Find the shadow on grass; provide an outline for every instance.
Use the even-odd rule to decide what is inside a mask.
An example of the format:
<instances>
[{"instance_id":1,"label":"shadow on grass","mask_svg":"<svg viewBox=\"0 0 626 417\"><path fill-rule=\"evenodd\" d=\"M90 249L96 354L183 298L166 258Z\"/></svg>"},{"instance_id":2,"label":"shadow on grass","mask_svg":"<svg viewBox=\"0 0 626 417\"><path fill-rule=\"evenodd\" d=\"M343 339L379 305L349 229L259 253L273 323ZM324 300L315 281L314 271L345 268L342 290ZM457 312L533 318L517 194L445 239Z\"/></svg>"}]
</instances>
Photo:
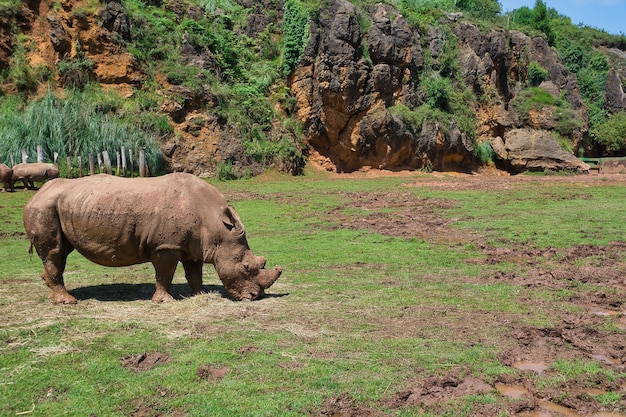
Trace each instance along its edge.
<instances>
[{"instance_id":1,"label":"shadow on grass","mask_svg":"<svg viewBox=\"0 0 626 417\"><path fill-rule=\"evenodd\" d=\"M155 290L155 284L146 283L144 284L106 284L76 288L69 291L76 299L80 300L95 299L99 301L127 301L150 300ZM179 284L172 284L171 293L175 300L180 300L193 296L190 287L184 282ZM230 298L223 286L219 285L203 285L203 292L208 293L218 293L224 298ZM265 294L264 298L276 298L286 296L289 294Z\"/></svg>"}]
</instances>

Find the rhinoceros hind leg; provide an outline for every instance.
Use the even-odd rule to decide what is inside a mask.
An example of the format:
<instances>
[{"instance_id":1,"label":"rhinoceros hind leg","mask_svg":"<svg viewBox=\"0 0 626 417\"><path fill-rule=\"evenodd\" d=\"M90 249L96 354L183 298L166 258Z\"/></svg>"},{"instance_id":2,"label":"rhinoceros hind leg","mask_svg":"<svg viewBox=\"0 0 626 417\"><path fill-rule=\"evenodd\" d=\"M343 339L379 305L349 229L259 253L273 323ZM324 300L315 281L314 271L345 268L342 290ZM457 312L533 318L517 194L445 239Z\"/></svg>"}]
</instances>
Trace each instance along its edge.
<instances>
[{"instance_id":1,"label":"rhinoceros hind leg","mask_svg":"<svg viewBox=\"0 0 626 417\"><path fill-rule=\"evenodd\" d=\"M174 300L170 292L173 278L180 256L178 251L170 250L159 250L157 249L152 257L152 262L155 269L156 279L156 289L152 299L153 302L168 302Z\"/></svg>"},{"instance_id":2,"label":"rhinoceros hind leg","mask_svg":"<svg viewBox=\"0 0 626 417\"><path fill-rule=\"evenodd\" d=\"M183 261L182 263L185 271L185 275L189 285L194 295L199 294L203 292L202 281L202 274L203 262L201 261L197 262L193 261Z\"/></svg>"},{"instance_id":3,"label":"rhinoceros hind leg","mask_svg":"<svg viewBox=\"0 0 626 417\"><path fill-rule=\"evenodd\" d=\"M76 298L69 294L64 284L63 276L63 272L65 265L65 259L63 259L60 265L50 261L44 263L44 270L42 277L51 290L50 297L54 305L55 304L76 304L77 302Z\"/></svg>"}]
</instances>

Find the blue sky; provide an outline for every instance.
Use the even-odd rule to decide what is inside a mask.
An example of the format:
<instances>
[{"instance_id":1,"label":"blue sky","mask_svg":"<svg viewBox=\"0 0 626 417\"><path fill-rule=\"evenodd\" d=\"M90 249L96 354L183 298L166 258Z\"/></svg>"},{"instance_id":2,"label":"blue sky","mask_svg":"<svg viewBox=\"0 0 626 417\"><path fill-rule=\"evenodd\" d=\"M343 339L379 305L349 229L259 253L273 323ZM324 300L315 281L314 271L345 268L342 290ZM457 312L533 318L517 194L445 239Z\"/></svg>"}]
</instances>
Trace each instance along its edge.
<instances>
[{"instance_id":1,"label":"blue sky","mask_svg":"<svg viewBox=\"0 0 626 417\"><path fill-rule=\"evenodd\" d=\"M556 9L561 14L567 16L571 19L572 23L576 25L580 23L592 27L602 29L612 34L626 34L626 0L543 0L547 7ZM503 13L525 6L530 8L534 8L535 0L499 0L501 7Z\"/></svg>"}]
</instances>

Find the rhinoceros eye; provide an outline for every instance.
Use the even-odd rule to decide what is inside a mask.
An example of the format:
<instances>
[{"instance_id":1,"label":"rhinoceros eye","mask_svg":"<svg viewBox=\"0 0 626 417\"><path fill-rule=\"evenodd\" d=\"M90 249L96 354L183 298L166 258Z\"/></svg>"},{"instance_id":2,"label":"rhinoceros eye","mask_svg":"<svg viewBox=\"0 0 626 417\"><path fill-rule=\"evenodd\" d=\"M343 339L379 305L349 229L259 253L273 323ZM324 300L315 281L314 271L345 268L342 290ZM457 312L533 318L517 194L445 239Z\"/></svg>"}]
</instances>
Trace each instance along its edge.
<instances>
[{"instance_id":1,"label":"rhinoceros eye","mask_svg":"<svg viewBox=\"0 0 626 417\"><path fill-rule=\"evenodd\" d=\"M243 265L244 268L247 272L249 269L249 264L246 262L244 262Z\"/></svg>"}]
</instances>

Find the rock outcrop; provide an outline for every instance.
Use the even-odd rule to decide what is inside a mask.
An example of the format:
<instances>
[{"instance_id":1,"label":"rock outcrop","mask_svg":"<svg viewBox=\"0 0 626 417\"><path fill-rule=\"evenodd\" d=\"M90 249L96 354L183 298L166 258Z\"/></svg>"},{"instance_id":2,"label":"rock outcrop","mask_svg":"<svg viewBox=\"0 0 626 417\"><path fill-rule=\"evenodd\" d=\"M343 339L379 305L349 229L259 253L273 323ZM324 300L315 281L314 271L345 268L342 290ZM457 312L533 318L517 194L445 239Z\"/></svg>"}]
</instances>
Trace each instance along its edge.
<instances>
[{"instance_id":1,"label":"rock outcrop","mask_svg":"<svg viewBox=\"0 0 626 417\"><path fill-rule=\"evenodd\" d=\"M626 94L623 89L619 75L614 69L609 71L607 78L605 100L605 107L609 113L614 114L626 109Z\"/></svg>"},{"instance_id":2,"label":"rock outcrop","mask_svg":"<svg viewBox=\"0 0 626 417\"><path fill-rule=\"evenodd\" d=\"M583 170L576 158L566 158L552 137L548 140L543 131L557 128L556 109L547 108L531 113L527 120L522 120L508 104L527 82L529 62L535 62L547 70L548 78L540 87L559 97L564 96L580 122L580 127L570 132L572 142L580 141L587 128L587 110L580 96L575 75L568 72L543 37L531 38L518 31L490 31L484 34L474 25L459 20L459 15L447 22L456 38L460 74L465 85L477 96L483 97L473 110L477 118L476 139L472 140L454 123L454 114L446 127L434 120L425 119L420 126L415 126L391 110L393 106L402 105L413 108L423 103L415 88L424 68L423 47L427 48L431 60L444 60L446 38L452 34L434 27L424 34L416 33L393 5L377 4L373 10L369 32L365 36L359 27L355 7L347 0L334 0L317 21L311 22L310 39L301 62L290 78L291 91L297 100L298 114L307 131L309 145L339 171L353 171L366 167L397 169L471 170L477 166L475 144L485 141L495 144L497 138L513 137L514 143L523 131L534 137L533 131L523 130L507 135L512 129L536 129L539 137L551 146L513 146L509 152L495 152L514 159L504 163L515 171L528 168ZM525 159L518 155L525 149L532 153ZM557 151L553 158L539 152ZM363 54L366 47L368 59Z\"/></svg>"}]
</instances>

